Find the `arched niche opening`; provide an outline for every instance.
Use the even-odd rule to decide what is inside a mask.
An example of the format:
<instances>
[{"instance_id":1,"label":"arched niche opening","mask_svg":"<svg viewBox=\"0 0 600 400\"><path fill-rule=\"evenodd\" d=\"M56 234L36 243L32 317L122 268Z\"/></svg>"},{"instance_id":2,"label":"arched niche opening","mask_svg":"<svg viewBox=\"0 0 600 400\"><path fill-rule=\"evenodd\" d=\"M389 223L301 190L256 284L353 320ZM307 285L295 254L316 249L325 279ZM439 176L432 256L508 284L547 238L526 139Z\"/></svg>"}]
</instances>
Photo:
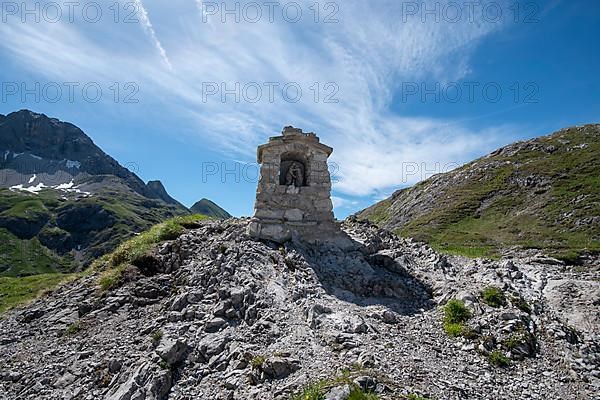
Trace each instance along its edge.
<instances>
[{"instance_id":1,"label":"arched niche opening","mask_svg":"<svg viewBox=\"0 0 600 400\"><path fill-rule=\"evenodd\" d=\"M293 186L300 187L305 186L309 186L310 166L308 160L303 154L296 152L286 152L281 155L279 181L280 185Z\"/></svg>"}]
</instances>

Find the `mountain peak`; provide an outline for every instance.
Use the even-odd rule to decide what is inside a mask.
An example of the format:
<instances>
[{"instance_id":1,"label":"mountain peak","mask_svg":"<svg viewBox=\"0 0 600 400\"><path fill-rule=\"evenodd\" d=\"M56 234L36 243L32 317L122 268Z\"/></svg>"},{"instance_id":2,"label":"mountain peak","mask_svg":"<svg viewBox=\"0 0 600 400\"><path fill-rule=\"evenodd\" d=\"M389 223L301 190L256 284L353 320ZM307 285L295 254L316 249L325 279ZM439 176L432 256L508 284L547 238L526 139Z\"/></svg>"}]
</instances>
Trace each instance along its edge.
<instances>
[{"instance_id":1,"label":"mountain peak","mask_svg":"<svg viewBox=\"0 0 600 400\"><path fill-rule=\"evenodd\" d=\"M146 191L145 193L147 197L152 198L157 198L163 201L168 204L177 205L183 207L183 205L169 195L164 186L160 180L153 180L148 182L146 185Z\"/></svg>"},{"instance_id":2,"label":"mountain peak","mask_svg":"<svg viewBox=\"0 0 600 400\"><path fill-rule=\"evenodd\" d=\"M204 198L194 204L190 209L191 212L195 214L201 214L210 216L222 219L226 219L232 217L229 213L215 203L210 200Z\"/></svg>"}]
</instances>

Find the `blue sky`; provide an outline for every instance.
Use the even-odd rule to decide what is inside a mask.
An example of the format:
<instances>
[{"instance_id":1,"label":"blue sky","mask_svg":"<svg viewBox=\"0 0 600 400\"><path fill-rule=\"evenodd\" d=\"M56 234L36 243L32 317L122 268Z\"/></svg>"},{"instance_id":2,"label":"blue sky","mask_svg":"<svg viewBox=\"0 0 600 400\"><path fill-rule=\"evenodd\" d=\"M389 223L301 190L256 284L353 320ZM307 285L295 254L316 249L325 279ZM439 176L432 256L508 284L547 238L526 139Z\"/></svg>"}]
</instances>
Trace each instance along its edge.
<instances>
[{"instance_id":1,"label":"blue sky","mask_svg":"<svg viewBox=\"0 0 600 400\"><path fill-rule=\"evenodd\" d=\"M333 192L336 216L342 218L436 172L442 172L517 140L535 137L571 125L600 122L600 51L600 2L581 0L449 2L445 1L351 1L239 2L114 0L76 3L70 7L62 2L3 2L0 29L1 114L26 108L77 124L105 151L146 180L161 179L172 196L189 206L202 197L210 198L235 215L251 215L256 187L255 148L289 124L316 133L335 150L330 160L335 183Z\"/></svg>"}]
</instances>

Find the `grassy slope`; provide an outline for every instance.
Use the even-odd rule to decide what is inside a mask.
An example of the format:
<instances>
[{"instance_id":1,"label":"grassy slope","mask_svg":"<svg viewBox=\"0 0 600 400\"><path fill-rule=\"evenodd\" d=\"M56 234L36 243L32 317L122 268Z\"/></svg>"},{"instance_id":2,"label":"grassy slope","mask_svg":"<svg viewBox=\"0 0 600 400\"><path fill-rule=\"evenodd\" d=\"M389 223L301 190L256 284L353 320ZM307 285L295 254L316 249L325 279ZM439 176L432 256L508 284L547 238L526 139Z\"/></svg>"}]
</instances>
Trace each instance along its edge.
<instances>
[{"instance_id":1,"label":"grassy slope","mask_svg":"<svg viewBox=\"0 0 600 400\"><path fill-rule=\"evenodd\" d=\"M142 256L157 244L167 240L173 240L183 233L186 228L194 227L198 222L210 218L203 215L191 215L172 218L162 223L155 225L148 230L122 243L111 253L106 255L95 261L89 269L83 272L66 274L60 273L48 273L31 276L15 277L0 276L0 313L16 306L24 304L36 298L46 292L54 290L60 285L74 280L82 276L97 270L103 270L99 275L98 282L101 288L106 289L118 285L125 267L135 262L138 257Z\"/></svg>"},{"instance_id":2,"label":"grassy slope","mask_svg":"<svg viewBox=\"0 0 600 400\"><path fill-rule=\"evenodd\" d=\"M600 251L600 243L598 235L598 223L581 223L587 219L600 216L600 147L599 126L587 126L584 131L573 128L536 140L533 146L525 146L517 152L501 152L475 161L447 174L448 178L460 174L464 177L456 184L445 185L434 201L435 205L400 225L393 222L393 214L403 210L400 203L407 198L407 192L401 193L394 199L387 199L362 213L361 216L392 229L402 236L410 236L428 242L439 250L471 256L496 256L501 249L510 246L544 249L557 257L572 260L585 251ZM409 190L424 192L431 188L432 182L428 180ZM523 185L522 181L531 176L545 184Z\"/></svg>"},{"instance_id":3,"label":"grassy slope","mask_svg":"<svg viewBox=\"0 0 600 400\"><path fill-rule=\"evenodd\" d=\"M10 191L6 189L0 189L0 220L6 222L5 227L0 229L0 276L10 276L14 277L44 273L73 271L79 266L74 261L76 256L81 257L84 264L110 251L133 234L149 228L154 224L181 213L181 211L153 200L149 200L130 192L99 193L91 197L77 199L73 196L63 199L63 193L52 190L45 190L37 194ZM79 246L84 251L77 256L73 250L62 254L43 245L38 238L41 233L49 237L55 234L60 240L73 240L75 247ZM106 214L97 216L98 224L110 220L105 227L99 229L82 227L93 218L85 213L85 209L105 209ZM71 224L70 233L57 227L57 217L71 213L70 219L80 223ZM17 225L29 227L34 225L33 231L39 231L32 239L16 230ZM81 218L77 218L79 212L83 213Z\"/></svg>"}]
</instances>

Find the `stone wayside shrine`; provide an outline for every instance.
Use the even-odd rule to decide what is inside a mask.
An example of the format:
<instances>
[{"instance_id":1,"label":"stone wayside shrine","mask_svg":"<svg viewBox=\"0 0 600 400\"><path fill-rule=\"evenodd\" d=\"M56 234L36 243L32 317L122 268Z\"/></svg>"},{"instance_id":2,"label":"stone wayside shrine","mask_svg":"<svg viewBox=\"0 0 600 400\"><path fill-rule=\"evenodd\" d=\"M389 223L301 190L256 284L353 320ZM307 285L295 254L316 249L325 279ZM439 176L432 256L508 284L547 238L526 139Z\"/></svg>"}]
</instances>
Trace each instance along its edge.
<instances>
[{"instance_id":1,"label":"stone wayside shrine","mask_svg":"<svg viewBox=\"0 0 600 400\"><path fill-rule=\"evenodd\" d=\"M290 127L283 128L282 136L270 137L269 142L258 147L257 160L261 166L255 206L254 216L249 226L249 234L256 238L282 242L293 239L319 240L338 230L334 217L331 196L331 181L326 161L334 149L321 143L315 133L303 133L301 129Z\"/></svg>"}]
</instances>

